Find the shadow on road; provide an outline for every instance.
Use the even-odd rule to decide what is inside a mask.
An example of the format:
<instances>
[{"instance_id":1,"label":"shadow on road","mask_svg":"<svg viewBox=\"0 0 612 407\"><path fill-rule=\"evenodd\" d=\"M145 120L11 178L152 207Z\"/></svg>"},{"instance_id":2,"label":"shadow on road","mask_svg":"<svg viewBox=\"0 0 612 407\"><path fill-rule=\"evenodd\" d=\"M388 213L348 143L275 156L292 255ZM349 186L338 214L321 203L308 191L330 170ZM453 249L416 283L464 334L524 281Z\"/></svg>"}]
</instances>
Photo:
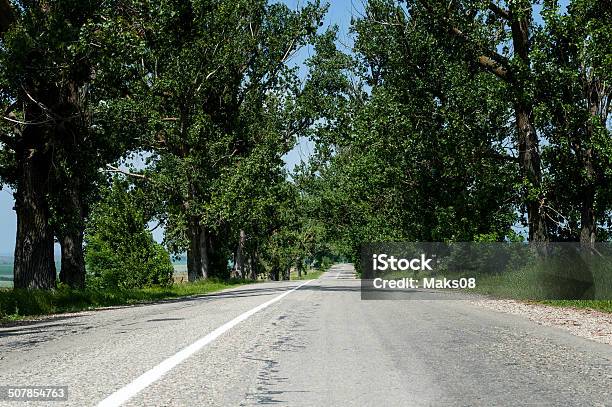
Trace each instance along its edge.
<instances>
[{"instance_id":1,"label":"shadow on road","mask_svg":"<svg viewBox=\"0 0 612 407\"><path fill-rule=\"evenodd\" d=\"M57 332L60 327L64 330L69 330L73 327L78 328L85 324L75 322L78 318L82 318L93 311L98 312L121 309L129 309L166 304L187 304L195 302L209 301L225 299L245 298L277 295L292 289L297 285L280 285L287 282L279 282L279 287L244 288L180 298L162 300L144 303L101 308L77 314L47 316L43 316L39 319L11 322L0 325L0 338L38 332L53 330ZM300 291L346 292L360 292L360 286L353 287L339 284L330 285L328 279L325 285L315 284L310 284L300 287ZM145 322L162 322L176 319L153 319Z\"/></svg>"},{"instance_id":2,"label":"shadow on road","mask_svg":"<svg viewBox=\"0 0 612 407\"><path fill-rule=\"evenodd\" d=\"M59 315L49 316L45 316L43 320L27 320L10 322L0 325L0 338L6 336L15 335L19 333L28 333L28 331L43 331L51 328L71 326L80 326L84 324L70 322L68 323L58 323L58 321L65 321L69 320L72 321L79 318L81 318L85 315L63 315Z\"/></svg>"}]
</instances>

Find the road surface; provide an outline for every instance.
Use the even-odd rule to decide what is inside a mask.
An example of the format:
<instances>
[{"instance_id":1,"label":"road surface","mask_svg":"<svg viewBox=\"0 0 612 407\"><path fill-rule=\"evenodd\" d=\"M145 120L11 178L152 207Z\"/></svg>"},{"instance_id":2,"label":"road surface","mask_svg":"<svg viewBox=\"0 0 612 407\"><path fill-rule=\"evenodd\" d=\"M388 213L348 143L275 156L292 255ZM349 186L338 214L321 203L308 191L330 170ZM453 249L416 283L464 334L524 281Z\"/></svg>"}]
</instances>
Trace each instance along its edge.
<instances>
[{"instance_id":1,"label":"road surface","mask_svg":"<svg viewBox=\"0 0 612 407\"><path fill-rule=\"evenodd\" d=\"M42 322L0 328L0 385L68 385L68 401L46 404L78 406L112 405L139 406L238 406L242 405L341 406L612 406L612 347L576 337L558 329L540 326L523 318L482 309L463 301L361 301L358 282L350 265L337 265L322 277L296 289L302 282L258 283L202 297L56 317ZM4 405L25 406L26 402L0 403Z\"/></svg>"}]
</instances>

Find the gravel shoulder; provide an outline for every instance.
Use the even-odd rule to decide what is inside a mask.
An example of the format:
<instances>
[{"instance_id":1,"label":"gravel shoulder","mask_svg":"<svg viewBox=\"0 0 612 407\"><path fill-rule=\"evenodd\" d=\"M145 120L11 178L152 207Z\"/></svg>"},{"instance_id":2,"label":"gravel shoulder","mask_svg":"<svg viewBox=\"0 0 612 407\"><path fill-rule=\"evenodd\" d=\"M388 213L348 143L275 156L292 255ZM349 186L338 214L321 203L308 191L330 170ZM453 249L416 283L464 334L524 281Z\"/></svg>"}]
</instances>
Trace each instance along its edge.
<instances>
[{"instance_id":1,"label":"gravel shoulder","mask_svg":"<svg viewBox=\"0 0 612 407\"><path fill-rule=\"evenodd\" d=\"M564 307L558 307L535 303L528 303L519 301L503 299L478 299L468 301L474 305L503 313L516 315L527 318L532 321L540 325L559 328L567 331L574 335L601 343L612 345L612 314L588 309L580 309Z\"/></svg>"}]
</instances>

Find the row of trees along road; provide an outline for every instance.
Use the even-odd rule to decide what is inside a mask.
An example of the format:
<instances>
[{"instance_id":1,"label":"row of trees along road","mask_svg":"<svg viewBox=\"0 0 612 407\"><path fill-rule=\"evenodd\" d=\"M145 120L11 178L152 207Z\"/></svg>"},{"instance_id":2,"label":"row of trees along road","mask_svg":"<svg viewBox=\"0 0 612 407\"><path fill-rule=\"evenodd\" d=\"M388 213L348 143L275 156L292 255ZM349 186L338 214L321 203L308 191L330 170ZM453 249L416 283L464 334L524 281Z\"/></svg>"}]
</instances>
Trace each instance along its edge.
<instances>
[{"instance_id":1,"label":"row of trees along road","mask_svg":"<svg viewBox=\"0 0 612 407\"><path fill-rule=\"evenodd\" d=\"M515 226L525 227L530 241L579 241L586 245L610 238L611 214L612 139L610 129L610 100L612 93L612 8L608 2L589 0L531 2L527 0L505 1L370 0L351 22L355 43L351 53L343 53L332 45L320 49L317 58L321 59L314 71L325 97L317 98L317 156L304 171L300 182L312 207L311 214L330 225L326 233L350 252L356 262L361 242L393 240L428 241L498 241L522 239Z\"/></svg>"},{"instance_id":2,"label":"row of trees along road","mask_svg":"<svg viewBox=\"0 0 612 407\"><path fill-rule=\"evenodd\" d=\"M14 189L18 224L15 258L15 286L47 288L55 286L54 239L62 245L61 281L78 288L85 282L84 231L89 222L95 247L112 247L95 228L114 220L100 212L100 190L113 191L111 195L135 190L143 207L131 212L130 224L143 226L153 218L166 228L164 245L172 254L187 252L189 281L226 273L231 259L234 277L256 276L265 271L273 279L283 278L291 265L300 271L305 258L324 254L330 247L356 261L360 243L371 241L396 240L429 241L520 240L516 226L523 226L530 241L579 241L586 245L610 238L612 219L610 101L612 94L612 6L603 1L370 0L351 21L352 49L337 41L335 29L319 29L326 10L316 1L294 11L282 4L260 0L76 1L34 2L0 0L1 180ZM282 168L282 156L294 146L297 137L309 137L316 145L315 155L288 180ZM288 60L307 44L315 49L304 65L308 73L304 79ZM146 157L145 169L126 171L116 164L137 151ZM131 182L109 188L109 174ZM159 255L159 249L144 234L137 235Z\"/></svg>"},{"instance_id":3,"label":"row of trees along road","mask_svg":"<svg viewBox=\"0 0 612 407\"><path fill-rule=\"evenodd\" d=\"M296 134L309 122L298 114L294 101L301 88L296 69L289 68L288 59L315 37L325 10L316 3L308 3L298 10L260 0L168 1L0 1L0 101L3 117L0 133L2 143L1 180L13 188L18 221L14 273L15 287L52 288L56 282L53 248L55 238L60 243L62 252L60 281L74 287L83 287L85 280L83 238L87 219L109 172L125 172L150 192L152 214L166 225L166 245L178 254L187 249L189 280L208 276L213 265L227 266L225 239L239 229L240 251L236 262L245 262L246 244L257 254L258 239L247 239L247 234L265 237L279 228L271 217L285 181L281 157L292 148ZM133 174L119 169L114 163L136 151L147 152L148 170Z\"/></svg>"}]
</instances>

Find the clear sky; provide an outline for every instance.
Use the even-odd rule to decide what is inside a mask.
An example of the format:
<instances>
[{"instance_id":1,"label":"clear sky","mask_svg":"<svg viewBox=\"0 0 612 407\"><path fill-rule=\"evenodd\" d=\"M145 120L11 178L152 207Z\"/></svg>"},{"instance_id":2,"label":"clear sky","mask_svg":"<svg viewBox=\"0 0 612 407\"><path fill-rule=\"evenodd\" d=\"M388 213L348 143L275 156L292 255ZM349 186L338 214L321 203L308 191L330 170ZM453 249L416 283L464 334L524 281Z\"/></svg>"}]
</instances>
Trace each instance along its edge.
<instances>
[{"instance_id":1,"label":"clear sky","mask_svg":"<svg viewBox=\"0 0 612 407\"><path fill-rule=\"evenodd\" d=\"M331 0L328 14L326 19L325 26L336 25L339 27L339 44L347 45L352 43L348 33L350 22L352 16L359 17L359 10L363 10L363 4L364 0ZM16 227L16 215L12 208L14 203L13 199L12 192L5 187L0 193L0 255L12 255L14 250ZM290 170L298 163L302 160L307 159L312 150L312 144L306 140L301 140L295 148L285 158L286 166ZM309 55L312 50L306 49L295 57L293 63L299 64ZM282 0L291 7L294 8L304 4L304 0ZM565 7L570 0L561 0L560 3ZM161 239L160 233L156 233L156 239Z\"/></svg>"}]
</instances>

